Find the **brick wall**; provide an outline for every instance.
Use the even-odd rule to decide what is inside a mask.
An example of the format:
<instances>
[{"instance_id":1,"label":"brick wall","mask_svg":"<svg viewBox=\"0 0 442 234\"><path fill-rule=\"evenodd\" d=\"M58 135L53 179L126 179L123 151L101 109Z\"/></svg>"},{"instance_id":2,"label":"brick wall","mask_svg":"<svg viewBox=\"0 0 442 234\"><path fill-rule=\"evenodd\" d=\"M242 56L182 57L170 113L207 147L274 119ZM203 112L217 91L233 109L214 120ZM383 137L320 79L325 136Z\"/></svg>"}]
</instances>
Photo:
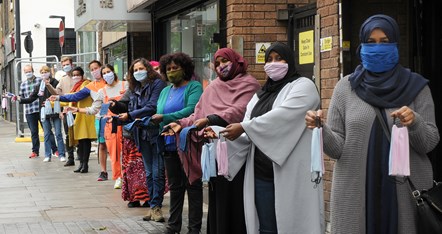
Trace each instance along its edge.
<instances>
[{"instance_id":1,"label":"brick wall","mask_svg":"<svg viewBox=\"0 0 442 234\"><path fill-rule=\"evenodd\" d=\"M317 12L320 16L321 33L320 34L320 38L328 37L332 37L332 50L320 53L320 64L321 72L320 70L321 86L321 100L322 108L324 111L324 116L327 116L327 112L332 94L335 86L339 79L340 73L340 65L339 58L340 54L339 35L339 19L338 0L317 0ZM326 171L324 177L324 197L325 213L327 225L327 232L330 232L330 227L329 223L330 219L330 206L331 184L333 169L334 165L334 161L326 156L325 159L325 165Z\"/></svg>"},{"instance_id":2,"label":"brick wall","mask_svg":"<svg viewBox=\"0 0 442 234\"><path fill-rule=\"evenodd\" d=\"M244 42L243 47L243 55L249 63L248 71L263 84L265 80L265 74L263 68L263 64L255 64L255 43L264 42L274 42L278 41L287 43L287 22L277 20L277 9L287 9L287 4L295 4L296 8L315 1L309 0L227 0L227 40L228 44L232 36L241 36Z\"/></svg>"}]
</instances>

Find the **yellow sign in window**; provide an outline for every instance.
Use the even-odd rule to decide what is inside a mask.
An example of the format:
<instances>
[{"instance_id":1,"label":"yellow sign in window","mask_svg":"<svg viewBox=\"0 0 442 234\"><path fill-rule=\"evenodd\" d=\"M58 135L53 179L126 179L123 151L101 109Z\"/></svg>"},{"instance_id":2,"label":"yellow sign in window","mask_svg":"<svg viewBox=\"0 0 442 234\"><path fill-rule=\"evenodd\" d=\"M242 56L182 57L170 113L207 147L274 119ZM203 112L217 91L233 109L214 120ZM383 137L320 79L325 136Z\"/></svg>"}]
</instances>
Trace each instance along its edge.
<instances>
[{"instance_id":1,"label":"yellow sign in window","mask_svg":"<svg viewBox=\"0 0 442 234\"><path fill-rule=\"evenodd\" d=\"M305 64L314 63L314 30L309 30L311 31L307 31L299 33L299 64Z\"/></svg>"}]
</instances>

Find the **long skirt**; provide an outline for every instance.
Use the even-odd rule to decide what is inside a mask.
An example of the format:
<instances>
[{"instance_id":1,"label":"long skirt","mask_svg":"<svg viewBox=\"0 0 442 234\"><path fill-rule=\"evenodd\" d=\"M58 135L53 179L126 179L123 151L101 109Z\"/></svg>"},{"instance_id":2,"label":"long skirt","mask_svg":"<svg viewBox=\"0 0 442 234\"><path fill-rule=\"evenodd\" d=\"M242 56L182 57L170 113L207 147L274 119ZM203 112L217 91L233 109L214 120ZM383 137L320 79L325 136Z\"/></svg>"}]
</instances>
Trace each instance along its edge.
<instances>
[{"instance_id":1,"label":"long skirt","mask_svg":"<svg viewBox=\"0 0 442 234\"><path fill-rule=\"evenodd\" d=\"M122 156L122 177L123 181L122 186L122 196L123 200L132 202L137 201L145 201L149 200L148 191L146 183L146 176L142 156L140 152L138 151L134 141L131 139L123 137Z\"/></svg>"}]
</instances>

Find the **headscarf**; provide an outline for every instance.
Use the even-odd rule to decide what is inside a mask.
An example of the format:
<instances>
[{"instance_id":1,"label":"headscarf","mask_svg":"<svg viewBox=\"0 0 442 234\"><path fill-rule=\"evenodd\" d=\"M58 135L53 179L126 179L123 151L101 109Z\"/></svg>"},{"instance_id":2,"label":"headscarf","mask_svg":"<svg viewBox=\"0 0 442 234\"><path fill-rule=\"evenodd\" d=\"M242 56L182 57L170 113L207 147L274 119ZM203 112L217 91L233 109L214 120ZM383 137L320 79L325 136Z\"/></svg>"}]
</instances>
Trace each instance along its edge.
<instances>
[{"instance_id":1,"label":"headscarf","mask_svg":"<svg viewBox=\"0 0 442 234\"><path fill-rule=\"evenodd\" d=\"M228 74L228 80L235 78L238 74L242 74L246 73L248 65L247 61L240 55L232 49L230 48L222 48L217 50L214 56L214 60L221 56L222 57L232 62L232 66L231 69ZM222 77L218 73L215 68L215 70L219 77Z\"/></svg>"},{"instance_id":2,"label":"headscarf","mask_svg":"<svg viewBox=\"0 0 442 234\"><path fill-rule=\"evenodd\" d=\"M274 81L269 78L264 85L261 90L256 93L259 99L251 113L251 117L259 116L271 110L274 101L282 88L287 84L299 78L299 74L297 72L295 68L295 59L294 52L285 44L279 42L275 42L266 50L265 57L266 62L271 52L274 51L280 55L282 59L286 61L288 65L288 71L284 78L278 81Z\"/></svg>"},{"instance_id":3,"label":"headscarf","mask_svg":"<svg viewBox=\"0 0 442 234\"><path fill-rule=\"evenodd\" d=\"M385 108L389 108L398 107L410 104L424 87L427 85L428 81L420 75L412 72L398 64L392 70L381 73L373 73L365 69L362 65L358 65L354 72L350 75L349 80L352 88L361 99L374 106ZM384 15L373 15L366 20L361 26L359 35L360 43L366 43L373 30L377 28L382 30L386 35L391 43L398 42L400 37L399 32L399 27L396 21L391 17ZM358 52L360 47L359 45Z\"/></svg>"},{"instance_id":4,"label":"headscarf","mask_svg":"<svg viewBox=\"0 0 442 234\"><path fill-rule=\"evenodd\" d=\"M152 60L148 63L150 63L152 67L160 66L160 63L157 61Z\"/></svg>"}]
</instances>

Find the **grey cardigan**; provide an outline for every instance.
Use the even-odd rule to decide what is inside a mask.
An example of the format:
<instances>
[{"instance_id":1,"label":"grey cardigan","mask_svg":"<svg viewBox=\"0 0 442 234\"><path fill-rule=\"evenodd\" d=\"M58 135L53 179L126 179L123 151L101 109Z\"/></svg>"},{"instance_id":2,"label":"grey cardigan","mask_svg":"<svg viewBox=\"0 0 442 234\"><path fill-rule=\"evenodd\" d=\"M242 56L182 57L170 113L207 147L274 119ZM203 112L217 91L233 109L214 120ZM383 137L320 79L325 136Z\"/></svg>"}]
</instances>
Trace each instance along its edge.
<instances>
[{"instance_id":1,"label":"grey cardigan","mask_svg":"<svg viewBox=\"0 0 442 234\"><path fill-rule=\"evenodd\" d=\"M359 98L352 90L347 76L338 82L333 94L328 112L327 123L323 127L324 147L325 153L336 160L333 175L331 201L331 227L332 233L353 233L364 234L366 230L365 217L365 197L366 163L367 152L371 128L376 115L373 107ZM411 179L418 189L430 188L432 184L433 173L431 164L426 154L434 148L439 141L439 134L435 121L434 104L429 87L427 85L409 106L415 113L415 122L408 127L410 144L410 165ZM410 234L417 233L416 226L416 210L407 183L397 185L398 213L398 232ZM396 109L386 109L387 116ZM392 126L392 119L388 117L390 130Z\"/></svg>"}]
</instances>

